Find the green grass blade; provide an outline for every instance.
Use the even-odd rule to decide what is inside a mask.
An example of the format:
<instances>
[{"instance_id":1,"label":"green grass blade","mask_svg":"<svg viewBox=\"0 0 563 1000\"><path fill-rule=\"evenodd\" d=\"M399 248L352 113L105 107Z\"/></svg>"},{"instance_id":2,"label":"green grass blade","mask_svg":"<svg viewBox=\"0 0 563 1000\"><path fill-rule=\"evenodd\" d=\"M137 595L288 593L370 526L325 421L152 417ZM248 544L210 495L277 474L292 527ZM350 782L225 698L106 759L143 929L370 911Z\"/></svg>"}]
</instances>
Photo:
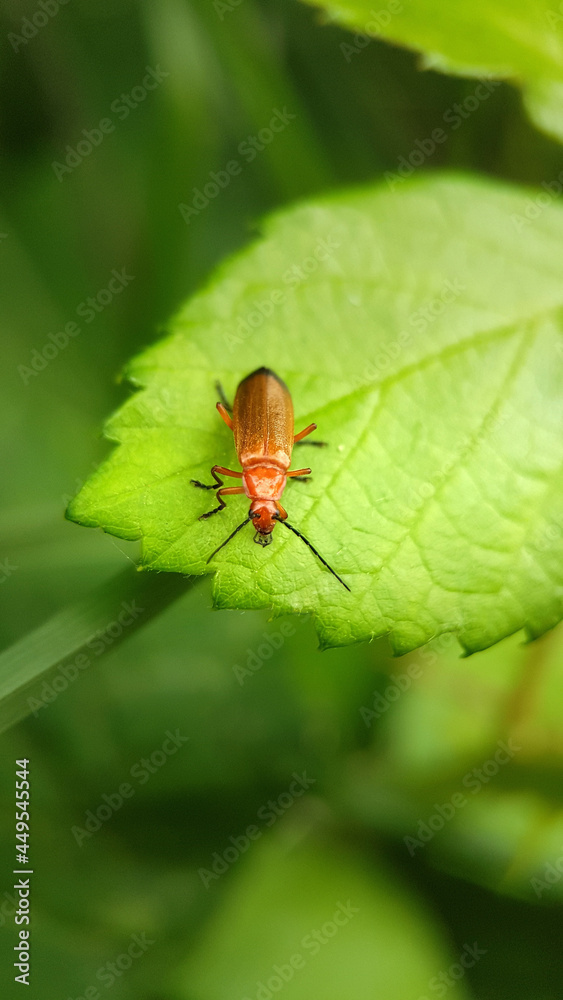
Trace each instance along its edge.
<instances>
[{"instance_id":1,"label":"green grass blade","mask_svg":"<svg viewBox=\"0 0 563 1000\"><path fill-rule=\"evenodd\" d=\"M0 733L32 712L36 712L52 701L94 664L105 652L113 649L175 600L187 592L198 578L171 574L141 573L128 569L95 590L87 597L61 611L0 654Z\"/></svg>"}]
</instances>

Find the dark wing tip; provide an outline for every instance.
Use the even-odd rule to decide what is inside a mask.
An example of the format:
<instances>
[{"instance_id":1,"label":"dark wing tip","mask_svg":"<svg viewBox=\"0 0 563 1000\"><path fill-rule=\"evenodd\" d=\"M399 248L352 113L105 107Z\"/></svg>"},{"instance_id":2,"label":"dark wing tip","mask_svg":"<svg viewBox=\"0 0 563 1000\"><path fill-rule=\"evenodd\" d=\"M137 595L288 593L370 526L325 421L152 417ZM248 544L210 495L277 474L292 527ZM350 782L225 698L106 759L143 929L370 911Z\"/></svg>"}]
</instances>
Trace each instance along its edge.
<instances>
[{"instance_id":1,"label":"dark wing tip","mask_svg":"<svg viewBox=\"0 0 563 1000\"><path fill-rule=\"evenodd\" d=\"M270 368L264 366L257 369L244 378L241 382L241 386L245 382L257 376L273 377L283 388L287 389L285 382Z\"/></svg>"}]
</instances>

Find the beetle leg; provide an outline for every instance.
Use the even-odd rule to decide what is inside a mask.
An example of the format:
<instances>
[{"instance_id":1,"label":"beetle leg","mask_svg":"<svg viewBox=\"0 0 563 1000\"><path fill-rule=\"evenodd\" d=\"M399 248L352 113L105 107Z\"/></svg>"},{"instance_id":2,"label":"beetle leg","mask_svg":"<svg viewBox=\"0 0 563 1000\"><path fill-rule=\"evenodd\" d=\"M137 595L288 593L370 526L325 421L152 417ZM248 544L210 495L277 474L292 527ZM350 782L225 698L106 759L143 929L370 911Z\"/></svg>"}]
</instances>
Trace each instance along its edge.
<instances>
[{"instance_id":1,"label":"beetle leg","mask_svg":"<svg viewBox=\"0 0 563 1000\"><path fill-rule=\"evenodd\" d=\"M285 510L277 500L275 504L278 515L280 520L286 520L288 515L286 511Z\"/></svg>"},{"instance_id":2,"label":"beetle leg","mask_svg":"<svg viewBox=\"0 0 563 1000\"><path fill-rule=\"evenodd\" d=\"M222 418L229 428L229 429L233 430L233 426L231 417L229 413L223 403L217 401L216 406L218 411Z\"/></svg>"},{"instance_id":3,"label":"beetle leg","mask_svg":"<svg viewBox=\"0 0 563 1000\"><path fill-rule=\"evenodd\" d=\"M219 466L212 466L211 473L215 480L215 484L204 484L199 481L192 479L190 482L196 487L204 489L216 489L223 486L223 482L216 473L220 473L222 475L237 478L242 478L242 472L232 470Z\"/></svg>"},{"instance_id":4,"label":"beetle leg","mask_svg":"<svg viewBox=\"0 0 563 1000\"><path fill-rule=\"evenodd\" d=\"M232 407L228 401L225 393L221 383L218 379L215 383L215 388L217 393L224 408L226 410L230 413L232 413Z\"/></svg>"},{"instance_id":5,"label":"beetle leg","mask_svg":"<svg viewBox=\"0 0 563 1000\"><path fill-rule=\"evenodd\" d=\"M243 474L242 471L231 470L224 467L218 466L214 466L211 471L214 476L216 471L223 475L235 478L242 478Z\"/></svg>"},{"instance_id":6,"label":"beetle leg","mask_svg":"<svg viewBox=\"0 0 563 1000\"><path fill-rule=\"evenodd\" d=\"M218 488L216 483L208 485L196 480L190 480L192 485L199 488L207 490L213 490Z\"/></svg>"},{"instance_id":7,"label":"beetle leg","mask_svg":"<svg viewBox=\"0 0 563 1000\"><path fill-rule=\"evenodd\" d=\"M300 469L288 472L287 474L287 478L295 478L302 479L309 476L312 470L309 468L303 468L305 469Z\"/></svg>"},{"instance_id":8,"label":"beetle leg","mask_svg":"<svg viewBox=\"0 0 563 1000\"><path fill-rule=\"evenodd\" d=\"M225 488L218 489L216 496L219 501L219 506L199 516L199 520L204 520L224 509L227 506L222 496L226 495L243 494L245 490L241 487L229 487Z\"/></svg>"},{"instance_id":9,"label":"beetle leg","mask_svg":"<svg viewBox=\"0 0 563 1000\"><path fill-rule=\"evenodd\" d=\"M305 442L302 440L315 430L317 429L317 425L314 423L309 425L303 430L294 436L294 445L304 443L311 446L322 447L326 446L326 442L316 441L309 441Z\"/></svg>"},{"instance_id":10,"label":"beetle leg","mask_svg":"<svg viewBox=\"0 0 563 1000\"><path fill-rule=\"evenodd\" d=\"M312 423L296 435L294 435L294 444L300 441L311 433L318 428L317 427L316 423Z\"/></svg>"}]
</instances>

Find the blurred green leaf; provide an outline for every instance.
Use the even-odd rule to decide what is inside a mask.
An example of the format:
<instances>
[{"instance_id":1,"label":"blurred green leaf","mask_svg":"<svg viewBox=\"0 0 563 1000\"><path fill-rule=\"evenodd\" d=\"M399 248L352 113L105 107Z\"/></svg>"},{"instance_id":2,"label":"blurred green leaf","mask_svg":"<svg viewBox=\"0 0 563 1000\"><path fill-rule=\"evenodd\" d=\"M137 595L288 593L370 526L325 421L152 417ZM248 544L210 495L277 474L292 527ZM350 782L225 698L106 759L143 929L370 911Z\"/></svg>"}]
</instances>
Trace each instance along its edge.
<instances>
[{"instance_id":1,"label":"blurred green leaf","mask_svg":"<svg viewBox=\"0 0 563 1000\"><path fill-rule=\"evenodd\" d=\"M0 732L31 713L35 714L51 702L109 649L115 647L194 584L195 579L185 580L179 577L164 578L149 574L140 575L130 569L110 581L106 581L87 598L67 607L0 654Z\"/></svg>"},{"instance_id":2,"label":"blurred green leaf","mask_svg":"<svg viewBox=\"0 0 563 1000\"><path fill-rule=\"evenodd\" d=\"M527 192L449 176L408 184L396 191L368 189L301 206L266 222L264 239L225 265L208 287L175 318L172 335L131 362L128 376L145 391L135 394L108 423L107 436L122 443L70 504L68 517L127 538L143 538L143 564L154 569L199 574L217 567L213 594L218 607L273 607L277 613L313 611L323 645L339 645L389 633L395 651L403 652L450 630L467 650L478 650L521 628L536 636L561 619L563 572L560 514L563 474L561 319L563 269L553 251L563 237L563 212L549 205L532 227L521 224L529 199ZM287 380L294 397L297 429L314 419L330 447L312 455L313 482L289 485L285 498L291 519L353 588L348 594L299 541L281 530L267 551L251 544L249 526L208 567L207 558L245 516L247 504L233 498L222 515L204 523L197 519L214 501L190 484L191 477L208 481L210 465L236 463L232 437L214 410L214 379L220 378L229 396L259 360Z\"/></svg>"},{"instance_id":3,"label":"blurred green leaf","mask_svg":"<svg viewBox=\"0 0 563 1000\"><path fill-rule=\"evenodd\" d=\"M244 865L185 970L186 995L195 1000L268 1000L283 988L283 995L294 1000L321 996L325 1000L348 1000L352 997L384 997L388 1000L404 1000L437 988L437 978L453 961L440 941L440 932L417 898L393 877L375 854L364 867L356 855L337 843L304 837L305 830L286 828L259 844L250 843L249 854L239 865ZM452 1000L468 997L463 983L454 983L448 993Z\"/></svg>"},{"instance_id":4,"label":"blurred green leaf","mask_svg":"<svg viewBox=\"0 0 563 1000\"><path fill-rule=\"evenodd\" d=\"M563 744L559 722L563 709L563 688L560 669L563 635L561 626L532 645L521 645L515 636L467 661L456 657L451 637L445 636L402 661L396 661L396 668L361 712L371 733L383 736L383 748L375 742L369 752L349 758L334 788L332 803L348 816L349 810L380 833L396 836L407 856L430 860L436 867L509 896L551 902L563 898Z\"/></svg>"},{"instance_id":5,"label":"blurred green leaf","mask_svg":"<svg viewBox=\"0 0 563 1000\"><path fill-rule=\"evenodd\" d=\"M32 990L35 1000L106 994L98 970L122 957L112 996L144 1000L196 1000L184 970L194 948L229 977L223 955L237 923L243 880L254 878L256 921L246 917L245 960L256 982L263 973L248 953L277 909L257 905L263 850L275 827L208 890L197 873L255 820L262 804L286 792L294 769L316 777L315 792L337 816L346 848L329 842L334 864L352 864L386 920L389 885L409 907L416 885L430 903L404 923L417 945L419 921L445 925L451 953L431 971L445 970L476 939L489 951L461 984L478 999L554 1000L562 982L562 654L556 640L542 669L543 640L522 647L520 633L465 661L452 631L403 659L390 660L386 638L318 654L312 621L305 616L268 621L268 612L210 614L210 584L193 588L120 644L114 625L126 592L107 582L80 619L74 602L120 571L126 553L136 561L137 544L68 526L62 508L108 451L99 425L125 398L114 374L152 339L160 321L193 293L221 259L247 243L256 218L331 185L371 182L387 169L398 196L407 189L397 171L397 158L419 148L457 101L471 110L475 94L493 93L425 161L534 185L558 176L560 148L520 114L518 87L415 69L436 47L382 45L322 24L312 5L259 0L220 4L173 0L60 3L11 0L0 9L4 47L0 108L2 204L0 211L2 370L0 441L6 514L0 539L2 646L28 636L0 660L0 680L14 667L30 678L43 708L2 735L0 849L7 873L14 867L14 760L28 756L32 769ZM262 341L276 366L294 320L298 332L280 361L301 414L328 401L327 385L387 361L378 349L409 328L409 296L423 300L420 264L412 268L411 242L428 249L424 272L443 271L447 251L478 281L463 297L468 325L490 301L497 317L530 316L526 295L546 301L545 289L559 280L560 230L545 206L559 182L525 195L516 247L519 265L510 309L498 298L515 271L514 230L493 213L486 235L482 215L493 202L475 197L476 221L437 194L431 214L391 210L377 221L390 295L374 284L368 322L367 288L344 286L351 299L344 323L319 304L321 269L296 289L294 315L275 326L275 315L229 352L213 297L203 323L217 350L204 364L205 401L194 398L197 432L208 440L198 475L206 476L219 447L231 462L233 442L214 412L213 380L223 372L230 396L239 378L262 363ZM386 566L375 593L384 626L391 597L411 587L406 572L394 585L389 545L403 528L418 546L417 523L391 522L391 499L405 506L398 462L406 481L414 453L413 483L431 482L419 458L429 440L426 403L409 381L423 439L413 445L414 418L397 405L399 422L372 420L381 447L367 468L353 467L379 504L360 498L369 535L352 534L373 567L380 555ZM111 269L125 267L136 280L33 378L18 374L77 314L77 306L106 286ZM317 516L324 480L285 491L292 518L306 514L329 556L349 537ZM461 786L469 802L412 858L402 842ZM474 796L461 782L510 735L523 749ZM108 115L117 127L60 183L52 169ZM15 940L13 879L6 879L0 894L0 965L11 970ZM178 727L190 740L142 785L130 772ZM128 780L136 792L79 846L73 832ZM244 167L196 217L183 218L178 205L191 202L234 159ZM470 363L458 376L445 422L464 418L470 386L495 374ZM533 533L528 557L561 564L557 514ZM329 449L300 451L319 479L341 460L339 429L327 411ZM429 632L470 613L467 595L447 594L439 618L432 588L425 620ZM449 40L458 48L476 37L485 54L496 5L493 0ZM121 94L135 97L148 65L169 74L122 122L112 106ZM296 117L248 163L239 148L285 108ZM561 112L552 64L545 60L545 89L536 81L537 115L553 114L556 133ZM444 36L466 4L443 4L422 28ZM316 397L305 381L322 361L305 328L318 324L333 372L321 367ZM302 566L322 580L327 575L296 538L282 572ZM440 344L461 319L461 300L425 331ZM303 905L309 933L328 898L316 909L292 879L294 913ZM99 644L108 650L76 675L73 664L82 642ZM183 589L179 575L131 574L139 585ZM130 935L145 932L154 944L128 969ZM505 426L527 456L526 411ZM357 282L375 269L365 240L359 240ZM352 241L372 222L370 214L350 206ZM178 516L190 524L206 503L189 495ZM378 968L368 988L345 994L386 998ZM196 526L203 557L213 549L212 524ZM306 847L325 856L328 844L321 824ZM534 60L526 92L538 69L532 31L520 35ZM211 940L226 909L233 915L216 950ZM560 0L552 0L553 46L560 36ZM427 979L404 1000L439 995ZM268 856L291 876L280 841ZM297 240L292 265L312 253L306 239ZM380 838L389 846L383 862L369 856ZM403 628L413 628L412 605L403 599ZM405 940L396 969L410 961L410 940ZM229 516L243 518L244 501L233 499ZM381 708L374 687L388 706L377 718L359 712ZM561 358L548 350L544 358L557 375ZM372 938L355 959L359 967L370 954ZM502 594L488 594L493 618ZM442 468L432 448L427 467ZM518 31L520 3L509 14ZM300 798L285 818L297 820ZM268 280L285 290L282 273ZM278 537L269 556L282 557ZM477 549L466 566L482 563Z\"/></svg>"},{"instance_id":6,"label":"blurred green leaf","mask_svg":"<svg viewBox=\"0 0 563 1000\"><path fill-rule=\"evenodd\" d=\"M466 76L492 76L513 81L523 87L525 104L535 124L562 142L563 134L563 12L552 0L541 0L531 3L527 0L482 0L477 4L472 0L463 0L447 5L439 0L389 0L376 10L371 0L305 0L315 6L324 8L331 19L361 34L340 45L348 62L365 48L367 35L384 38L422 52L425 67Z\"/></svg>"}]
</instances>

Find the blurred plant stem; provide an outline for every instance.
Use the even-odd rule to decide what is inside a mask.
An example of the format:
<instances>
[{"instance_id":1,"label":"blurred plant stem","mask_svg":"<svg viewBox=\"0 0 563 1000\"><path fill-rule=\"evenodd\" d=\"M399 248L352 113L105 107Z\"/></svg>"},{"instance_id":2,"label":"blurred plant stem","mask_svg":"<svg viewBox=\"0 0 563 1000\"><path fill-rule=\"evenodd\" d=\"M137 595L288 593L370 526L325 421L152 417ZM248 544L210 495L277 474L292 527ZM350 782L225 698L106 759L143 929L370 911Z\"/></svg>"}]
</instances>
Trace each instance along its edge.
<instances>
[{"instance_id":1,"label":"blurred plant stem","mask_svg":"<svg viewBox=\"0 0 563 1000\"><path fill-rule=\"evenodd\" d=\"M553 643L558 641L559 633L557 629L552 629L543 636L535 639L528 646L528 653L523 662L521 672L503 708L500 722L499 731L516 738L521 731L537 713L540 690L545 681L549 661L553 651Z\"/></svg>"}]
</instances>

